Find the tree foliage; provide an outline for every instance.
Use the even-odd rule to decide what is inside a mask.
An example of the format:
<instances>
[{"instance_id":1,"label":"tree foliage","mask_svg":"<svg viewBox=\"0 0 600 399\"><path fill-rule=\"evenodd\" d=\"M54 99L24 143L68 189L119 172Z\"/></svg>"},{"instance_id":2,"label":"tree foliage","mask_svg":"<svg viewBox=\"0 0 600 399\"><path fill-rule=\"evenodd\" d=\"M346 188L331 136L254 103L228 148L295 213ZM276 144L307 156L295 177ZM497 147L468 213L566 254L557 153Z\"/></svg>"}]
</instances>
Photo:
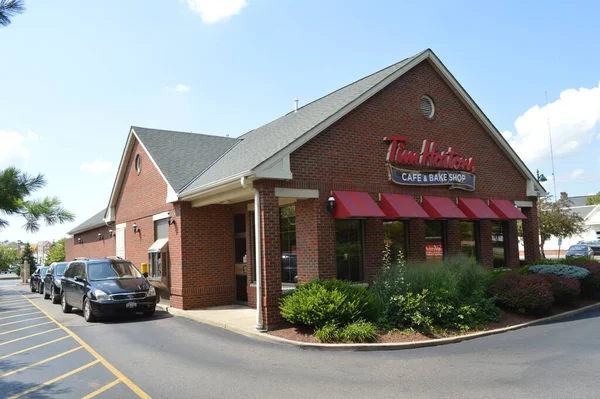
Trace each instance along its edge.
<instances>
[{"instance_id":1,"label":"tree foliage","mask_svg":"<svg viewBox=\"0 0 600 399\"><path fill-rule=\"evenodd\" d=\"M21 264L22 266L26 260L29 264L30 270L30 275L34 273L36 268L36 262L33 254L33 250L29 243L25 243L23 249L21 259Z\"/></svg>"},{"instance_id":2,"label":"tree foliage","mask_svg":"<svg viewBox=\"0 0 600 399\"><path fill-rule=\"evenodd\" d=\"M4 243L0 243L0 270L4 271L8 270L10 266L17 266L19 263L19 257L17 249L12 245Z\"/></svg>"},{"instance_id":3,"label":"tree foliage","mask_svg":"<svg viewBox=\"0 0 600 399\"><path fill-rule=\"evenodd\" d=\"M44 265L49 265L54 262L61 262L65 261L65 246L66 238L62 238L53 244L50 248Z\"/></svg>"},{"instance_id":4,"label":"tree foliage","mask_svg":"<svg viewBox=\"0 0 600 399\"><path fill-rule=\"evenodd\" d=\"M14 167L10 167L4 170L0 170L0 214L11 215L21 215L25 220L25 224L23 227L29 232L38 232L40 220L50 226L60 223L68 222L74 220L74 215L61 206L60 200L55 197L46 197L42 199L27 199L33 192L45 186L46 182L43 175L32 176L25 173ZM7 227L8 221L0 218L0 228Z\"/></svg>"},{"instance_id":5,"label":"tree foliage","mask_svg":"<svg viewBox=\"0 0 600 399\"><path fill-rule=\"evenodd\" d=\"M538 216L539 224L542 255L544 256L543 248L545 243L553 236L567 238L583 233L585 230L584 220L579 215L570 209L570 201L565 199L561 199L557 201L551 201L549 196L545 198L540 198L538 202Z\"/></svg>"},{"instance_id":6,"label":"tree foliage","mask_svg":"<svg viewBox=\"0 0 600 399\"><path fill-rule=\"evenodd\" d=\"M14 15L19 14L25 11L25 5L24 0L0 0L0 26L7 26L11 23L11 19Z\"/></svg>"},{"instance_id":7,"label":"tree foliage","mask_svg":"<svg viewBox=\"0 0 600 399\"><path fill-rule=\"evenodd\" d=\"M600 192L598 192L598 193L592 196L589 196L586 200L586 205L596 205L600 204Z\"/></svg>"}]
</instances>

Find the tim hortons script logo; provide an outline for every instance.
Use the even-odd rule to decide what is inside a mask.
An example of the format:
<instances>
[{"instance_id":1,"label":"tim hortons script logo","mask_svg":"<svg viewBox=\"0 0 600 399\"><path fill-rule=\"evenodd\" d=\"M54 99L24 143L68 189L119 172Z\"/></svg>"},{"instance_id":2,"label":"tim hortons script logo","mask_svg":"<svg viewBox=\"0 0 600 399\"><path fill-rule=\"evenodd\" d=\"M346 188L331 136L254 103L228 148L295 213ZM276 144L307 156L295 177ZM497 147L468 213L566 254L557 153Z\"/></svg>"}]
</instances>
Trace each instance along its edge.
<instances>
[{"instance_id":1,"label":"tim hortons script logo","mask_svg":"<svg viewBox=\"0 0 600 399\"><path fill-rule=\"evenodd\" d=\"M469 172L474 172L476 168L476 162L474 157L465 157L450 146L447 150L438 152L438 146L436 142L425 139L422 144L421 151L417 152L406 149L406 144L408 141L408 136L386 136L383 141L390 142L386 160L391 164L401 164L446 169L463 170Z\"/></svg>"}]
</instances>

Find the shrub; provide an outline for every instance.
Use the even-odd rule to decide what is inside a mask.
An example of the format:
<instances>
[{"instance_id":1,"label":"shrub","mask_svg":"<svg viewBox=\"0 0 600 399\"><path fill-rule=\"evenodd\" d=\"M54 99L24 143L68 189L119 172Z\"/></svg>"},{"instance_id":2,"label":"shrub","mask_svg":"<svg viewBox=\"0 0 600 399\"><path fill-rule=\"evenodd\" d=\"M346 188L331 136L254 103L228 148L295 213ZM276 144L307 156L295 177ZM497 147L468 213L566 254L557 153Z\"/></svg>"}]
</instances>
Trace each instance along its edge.
<instances>
[{"instance_id":1,"label":"shrub","mask_svg":"<svg viewBox=\"0 0 600 399\"><path fill-rule=\"evenodd\" d=\"M314 335L319 341L329 343L341 342L358 343L370 342L374 341L377 336L377 331L374 325L370 322L361 320L351 323L344 327L340 328L334 324L329 323L315 331Z\"/></svg>"},{"instance_id":2,"label":"shrub","mask_svg":"<svg viewBox=\"0 0 600 399\"><path fill-rule=\"evenodd\" d=\"M297 324L303 324L319 328L329 324L333 324L342 327L350 323L363 319L368 320L374 318L374 295L365 287L357 286L341 280L320 280L316 279L307 284L301 285L291 293L280 299L280 308L282 316L289 322Z\"/></svg>"},{"instance_id":3,"label":"shrub","mask_svg":"<svg viewBox=\"0 0 600 399\"><path fill-rule=\"evenodd\" d=\"M552 265L541 265L529 266L529 272L543 274L549 273L557 275L564 276L576 279L583 279L587 277L590 273L589 271L581 267L561 264L556 264Z\"/></svg>"},{"instance_id":4,"label":"shrub","mask_svg":"<svg viewBox=\"0 0 600 399\"><path fill-rule=\"evenodd\" d=\"M433 326L433 320L430 313L429 303L427 301L428 290L424 290L419 293L408 292L403 295L398 295L390 298L387 313L384 322L396 328L408 328L420 331L430 331Z\"/></svg>"},{"instance_id":5,"label":"shrub","mask_svg":"<svg viewBox=\"0 0 600 399\"><path fill-rule=\"evenodd\" d=\"M537 275L530 275L508 274L497 279L492 286L490 290L498 299L499 302L505 306L516 310L522 313L531 312L538 313L547 311L552 305L554 301L551 290L551 286L549 282L545 280L543 276Z\"/></svg>"},{"instance_id":6,"label":"shrub","mask_svg":"<svg viewBox=\"0 0 600 399\"><path fill-rule=\"evenodd\" d=\"M570 303L581 295L580 281L565 276L561 276L549 273L542 275L551 285L551 291L556 303Z\"/></svg>"},{"instance_id":7,"label":"shrub","mask_svg":"<svg viewBox=\"0 0 600 399\"><path fill-rule=\"evenodd\" d=\"M594 261L587 260L583 261L571 260L568 263L575 266L581 267L587 270L589 274L586 278L581 281L581 290L582 296L590 298L600 298L600 264Z\"/></svg>"}]
</instances>

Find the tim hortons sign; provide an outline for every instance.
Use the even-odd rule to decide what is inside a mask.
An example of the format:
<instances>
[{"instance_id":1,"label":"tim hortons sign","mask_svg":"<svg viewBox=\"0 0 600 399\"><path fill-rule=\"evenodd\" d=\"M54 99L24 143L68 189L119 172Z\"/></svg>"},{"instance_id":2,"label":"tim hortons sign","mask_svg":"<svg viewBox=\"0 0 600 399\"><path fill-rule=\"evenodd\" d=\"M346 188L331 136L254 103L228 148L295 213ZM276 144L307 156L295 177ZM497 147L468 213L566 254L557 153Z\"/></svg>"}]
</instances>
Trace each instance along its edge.
<instances>
[{"instance_id":1,"label":"tim hortons sign","mask_svg":"<svg viewBox=\"0 0 600 399\"><path fill-rule=\"evenodd\" d=\"M438 185L448 185L450 189L459 189L474 191L475 187L475 174L476 162L474 157L465 157L450 146L446 150L438 151L438 146L436 142L427 139L423 140L421 151L417 152L406 148L408 137L404 136L386 136L383 141L390 142L386 158L391 182L401 185L419 185L423 186ZM401 169L394 165L406 165L431 168L437 169L424 171L420 170Z\"/></svg>"}]
</instances>

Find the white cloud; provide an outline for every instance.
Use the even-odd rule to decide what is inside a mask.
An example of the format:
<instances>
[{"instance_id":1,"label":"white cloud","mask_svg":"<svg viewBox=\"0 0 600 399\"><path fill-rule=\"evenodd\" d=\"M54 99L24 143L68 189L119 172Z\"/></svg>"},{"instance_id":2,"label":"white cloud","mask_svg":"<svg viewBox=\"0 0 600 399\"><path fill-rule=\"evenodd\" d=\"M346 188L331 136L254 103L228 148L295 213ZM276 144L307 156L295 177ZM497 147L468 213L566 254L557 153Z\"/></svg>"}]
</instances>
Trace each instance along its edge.
<instances>
[{"instance_id":1,"label":"white cloud","mask_svg":"<svg viewBox=\"0 0 600 399\"><path fill-rule=\"evenodd\" d=\"M0 130L0 151L0 168L11 166L22 167L28 161L30 154L28 144L30 142L38 140L39 136L37 134L30 131L25 135L15 131L10 131Z\"/></svg>"},{"instance_id":2,"label":"white cloud","mask_svg":"<svg viewBox=\"0 0 600 399\"><path fill-rule=\"evenodd\" d=\"M596 137L596 128L600 121L600 85L592 88L569 89L562 92L558 100L543 107L537 105L529 109L515 121L516 134L509 132L503 132L504 137L509 137L511 145L525 162L537 161L550 158L550 151L548 121L549 116L552 138L553 150L556 157L566 156L575 153Z\"/></svg>"},{"instance_id":3,"label":"white cloud","mask_svg":"<svg viewBox=\"0 0 600 399\"><path fill-rule=\"evenodd\" d=\"M175 88L176 91L178 92L185 93L190 92L191 88L190 86L186 86L181 84L178 84Z\"/></svg>"},{"instance_id":4,"label":"white cloud","mask_svg":"<svg viewBox=\"0 0 600 399\"><path fill-rule=\"evenodd\" d=\"M501 133L505 139L505 140L509 141L513 135L512 132L506 130Z\"/></svg>"},{"instance_id":5,"label":"white cloud","mask_svg":"<svg viewBox=\"0 0 600 399\"><path fill-rule=\"evenodd\" d=\"M570 175L571 179L576 179L581 178L584 174L585 173L583 169L579 168L577 169L575 169Z\"/></svg>"},{"instance_id":6,"label":"white cloud","mask_svg":"<svg viewBox=\"0 0 600 399\"><path fill-rule=\"evenodd\" d=\"M91 163L85 162L85 161L81 163L80 170L93 173L100 173L109 171L113 170L114 166L112 162L104 160L102 158L98 158Z\"/></svg>"},{"instance_id":7,"label":"white cloud","mask_svg":"<svg viewBox=\"0 0 600 399\"><path fill-rule=\"evenodd\" d=\"M187 0L188 5L191 10L199 14L205 23L215 23L227 19L232 16L240 13L241 9L248 5L247 0Z\"/></svg>"}]
</instances>

